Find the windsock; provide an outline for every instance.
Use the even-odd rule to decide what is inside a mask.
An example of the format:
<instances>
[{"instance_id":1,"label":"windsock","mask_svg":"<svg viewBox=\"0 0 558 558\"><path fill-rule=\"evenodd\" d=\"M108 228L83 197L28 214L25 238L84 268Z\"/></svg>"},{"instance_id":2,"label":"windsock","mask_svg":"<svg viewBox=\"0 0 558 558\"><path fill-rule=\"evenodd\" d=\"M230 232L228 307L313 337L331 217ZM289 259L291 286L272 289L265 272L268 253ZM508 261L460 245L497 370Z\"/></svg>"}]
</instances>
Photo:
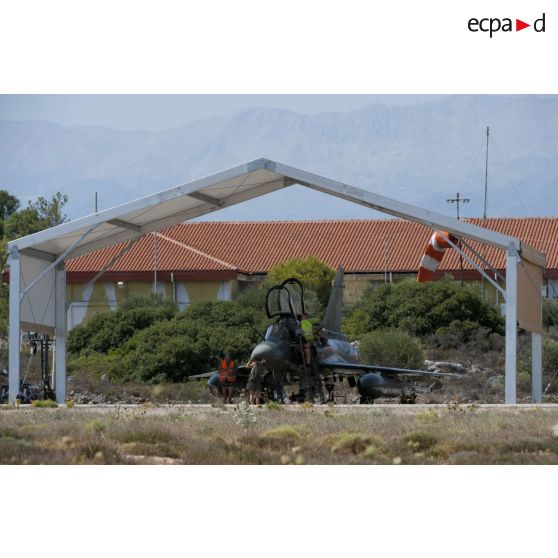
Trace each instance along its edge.
<instances>
[{"instance_id":1,"label":"windsock","mask_svg":"<svg viewBox=\"0 0 558 558\"><path fill-rule=\"evenodd\" d=\"M434 275L438 268L443 258L445 251L450 246L448 239L455 243L458 241L446 231L439 231L442 233L434 232L425 248L425 252L421 259L417 279L418 282L425 282L433 279Z\"/></svg>"}]
</instances>

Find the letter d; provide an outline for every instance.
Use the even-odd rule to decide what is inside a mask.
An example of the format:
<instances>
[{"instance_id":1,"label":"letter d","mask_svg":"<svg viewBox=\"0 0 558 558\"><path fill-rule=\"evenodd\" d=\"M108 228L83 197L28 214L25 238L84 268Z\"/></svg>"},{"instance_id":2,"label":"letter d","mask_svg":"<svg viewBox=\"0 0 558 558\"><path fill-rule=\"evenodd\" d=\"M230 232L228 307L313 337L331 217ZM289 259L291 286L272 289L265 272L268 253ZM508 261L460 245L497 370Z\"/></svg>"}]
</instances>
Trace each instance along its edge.
<instances>
[{"instance_id":1,"label":"letter d","mask_svg":"<svg viewBox=\"0 0 558 558\"><path fill-rule=\"evenodd\" d=\"M536 32L545 32L545 13L543 13L541 18L535 20L533 27ZM539 28L539 24L540 22L540 26Z\"/></svg>"}]
</instances>

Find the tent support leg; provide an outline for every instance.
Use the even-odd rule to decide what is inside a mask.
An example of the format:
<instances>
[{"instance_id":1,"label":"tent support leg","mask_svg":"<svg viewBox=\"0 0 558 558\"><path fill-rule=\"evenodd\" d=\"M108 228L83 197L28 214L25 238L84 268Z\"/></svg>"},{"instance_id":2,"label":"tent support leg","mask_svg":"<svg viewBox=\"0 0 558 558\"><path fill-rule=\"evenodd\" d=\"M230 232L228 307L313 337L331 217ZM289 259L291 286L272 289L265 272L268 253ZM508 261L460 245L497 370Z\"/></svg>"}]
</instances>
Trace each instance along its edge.
<instances>
[{"instance_id":1,"label":"tent support leg","mask_svg":"<svg viewBox=\"0 0 558 558\"><path fill-rule=\"evenodd\" d=\"M9 302L9 403L14 403L20 390L19 386L20 380L20 316L21 306L20 302L21 298L21 265L20 254L17 248L12 248L8 260L10 271Z\"/></svg>"},{"instance_id":2,"label":"tent support leg","mask_svg":"<svg viewBox=\"0 0 558 558\"><path fill-rule=\"evenodd\" d=\"M519 262L519 257L515 248L509 248L507 252L506 263L506 302L505 307L506 313L505 317L506 321L505 326L505 404L516 404L516 386L517 380L516 376L517 364L517 266Z\"/></svg>"},{"instance_id":3,"label":"tent support leg","mask_svg":"<svg viewBox=\"0 0 558 558\"><path fill-rule=\"evenodd\" d=\"M533 403L538 404L542 402L542 334L534 332L532 334L532 397Z\"/></svg>"},{"instance_id":4,"label":"tent support leg","mask_svg":"<svg viewBox=\"0 0 558 558\"><path fill-rule=\"evenodd\" d=\"M64 403L66 394L66 343L67 327L66 304L66 273L63 262L55 268L55 345L56 349L55 354L55 389L56 401L60 404Z\"/></svg>"}]
</instances>

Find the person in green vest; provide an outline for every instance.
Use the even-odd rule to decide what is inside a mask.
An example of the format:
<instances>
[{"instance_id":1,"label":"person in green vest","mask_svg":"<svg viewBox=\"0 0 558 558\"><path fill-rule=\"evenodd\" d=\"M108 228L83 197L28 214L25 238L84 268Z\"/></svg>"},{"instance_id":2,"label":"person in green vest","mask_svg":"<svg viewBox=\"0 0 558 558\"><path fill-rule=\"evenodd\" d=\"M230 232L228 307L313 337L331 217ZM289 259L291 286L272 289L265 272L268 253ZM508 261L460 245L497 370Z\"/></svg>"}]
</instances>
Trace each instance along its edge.
<instances>
[{"instance_id":1,"label":"person in green vest","mask_svg":"<svg viewBox=\"0 0 558 558\"><path fill-rule=\"evenodd\" d=\"M314 339L314 326L320 323L317 318L309 318L307 314L302 314L300 324L300 328L303 341L304 357L305 362L306 366L311 366L311 346Z\"/></svg>"}]
</instances>

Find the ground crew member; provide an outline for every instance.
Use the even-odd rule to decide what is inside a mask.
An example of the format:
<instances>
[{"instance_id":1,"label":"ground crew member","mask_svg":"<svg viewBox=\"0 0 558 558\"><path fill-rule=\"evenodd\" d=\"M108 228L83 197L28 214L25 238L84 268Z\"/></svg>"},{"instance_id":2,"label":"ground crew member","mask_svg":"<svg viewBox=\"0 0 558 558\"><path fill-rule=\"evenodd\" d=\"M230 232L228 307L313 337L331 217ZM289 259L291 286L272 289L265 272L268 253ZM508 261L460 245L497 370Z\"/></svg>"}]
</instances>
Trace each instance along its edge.
<instances>
[{"instance_id":1,"label":"ground crew member","mask_svg":"<svg viewBox=\"0 0 558 558\"><path fill-rule=\"evenodd\" d=\"M232 403L232 399L234 391L233 384L236 379L235 373L236 369L235 361L231 358L229 353L226 353L220 361L219 368L219 377L224 403Z\"/></svg>"},{"instance_id":2,"label":"ground crew member","mask_svg":"<svg viewBox=\"0 0 558 558\"><path fill-rule=\"evenodd\" d=\"M259 405L261 402L261 388L262 380L266 372L266 360L264 359L260 361L251 360L247 363L246 367L250 369L250 373L247 384L247 388L249 392L249 404Z\"/></svg>"},{"instance_id":3,"label":"ground crew member","mask_svg":"<svg viewBox=\"0 0 558 558\"><path fill-rule=\"evenodd\" d=\"M302 332L304 354L304 358L306 366L310 367L311 363L311 345L314 340L313 327L318 321L317 319L312 319L308 318L307 314L302 314L300 323L300 327Z\"/></svg>"}]
</instances>

